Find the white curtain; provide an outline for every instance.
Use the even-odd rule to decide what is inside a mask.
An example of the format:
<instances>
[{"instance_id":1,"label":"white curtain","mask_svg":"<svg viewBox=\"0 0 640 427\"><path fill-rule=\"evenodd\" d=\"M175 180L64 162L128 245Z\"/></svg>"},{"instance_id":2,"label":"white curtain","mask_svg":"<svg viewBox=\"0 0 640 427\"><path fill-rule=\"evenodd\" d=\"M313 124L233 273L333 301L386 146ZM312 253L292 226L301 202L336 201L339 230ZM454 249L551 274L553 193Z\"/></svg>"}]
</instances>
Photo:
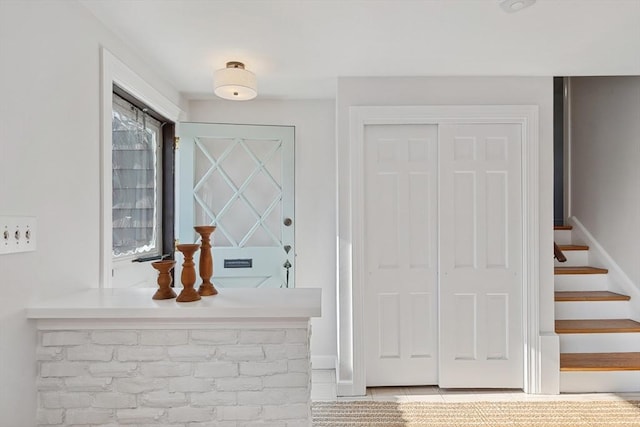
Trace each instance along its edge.
<instances>
[{"instance_id":1,"label":"white curtain","mask_svg":"<svg viewBox=\"0 0 640 427\"><path fill-rule=\"evenodd\" d=\"M158 209L159 187L158 183L160 122L150 117L147 113L120 97L114 93L112 129L112 168L113 190L112 197L113 239L113 256L120 257L139 254L158 255Z\"/></svg>"}]
</instances>

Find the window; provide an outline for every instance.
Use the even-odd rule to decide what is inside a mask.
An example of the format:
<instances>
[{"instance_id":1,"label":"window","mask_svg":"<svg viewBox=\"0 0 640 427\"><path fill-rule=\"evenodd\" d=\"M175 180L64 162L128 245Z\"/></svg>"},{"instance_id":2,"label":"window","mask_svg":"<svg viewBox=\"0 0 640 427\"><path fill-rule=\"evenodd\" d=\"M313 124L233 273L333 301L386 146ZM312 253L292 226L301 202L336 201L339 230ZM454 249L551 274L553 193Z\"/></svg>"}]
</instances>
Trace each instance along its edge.
<instances>
[{"instance_id":1,"label":"window","mask_svg":"<svg viewBox=\"0 0 640 427\"><path fill-rule=\"evenodd\" d=\"M100 241L101 255L99 287L119 287L148 286L155 283L157 274L147 263L134 261L148 261L162 257L173 258L174 236L175 163L174 142L176 124L184 113L176 103L157 90L142 77L117 58L106 49L101 48L102 71L101 76L101 210ZM150 148L135 150L145 145ZM153 171L148 170L149 165L153 165ZM127 192L137 194L126 196Z\"/></svg>"},{"instance_id":2,"label":"window","mask_svg":"<svg viewBox=\"0 0 640 427\"><path fill-rule=\"evenodd\" d=\"M162 170L160 160L161 127L162 123L151 116L147 108L140 108L114 92L113 101L112 140L112 210L113 238L112 242L113 258L118 259L145 256L152 257L161 255L161 220Z\"/></svg>"},{"instance_id":3,"label":"window","mask_svg":"<svg viewBox=\"0 0 640 427\"><path fill-rule=\"evenodd\" d=\"M114 262L125 261L144 261L173 256L173 214L166 209L173 210L173 124L118 87L114 85L112 115L112 159L111 163L112 181L111 215L112 223L112 254ZM165 145L169 146L167 151Z\"/></svg>"}]
</instances>

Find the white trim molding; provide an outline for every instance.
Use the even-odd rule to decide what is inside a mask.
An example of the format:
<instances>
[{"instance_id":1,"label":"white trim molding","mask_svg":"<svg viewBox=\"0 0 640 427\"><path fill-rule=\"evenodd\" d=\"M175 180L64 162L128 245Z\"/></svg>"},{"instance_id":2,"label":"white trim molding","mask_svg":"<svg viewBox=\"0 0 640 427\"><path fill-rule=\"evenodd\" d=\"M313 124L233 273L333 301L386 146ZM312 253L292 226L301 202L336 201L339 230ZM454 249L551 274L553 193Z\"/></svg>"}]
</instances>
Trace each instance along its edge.
<instances>
[{"instance_id":1,"label":"white trim molding","mask_svg":"<svg viewBox=\"0 0 640 427\"><path fill-rule=\"evenodd\" d=\"M572 200L571 196L572 192L572 163L571 159L572 153L572 109L571 102L572 98L571 89L571 77L564 77L563 95L564 119L563 140L564 144L563 151L563 174L564 186L563 191L564 198L563 202L564 206L564 220L572 217Z\"/></svg>"},{"instance_id":2,"label":"white trim molding","mask_svg":"<svg viewBox=\"0 0 640 427\"><path fill-rule=\"evenodd\" d=\"M350 108L350 131L348 143L349 159L343 162L349 166L348 183L340 183L339 190L341 198L347 199L351 216L347 224L339 230L340 248L346 252L339 255L339 269L343 274L339 283L338 334L337 391L338 396L351 396L364 395L366 391L364 345L364 284L363 280L364 268L363 250L364 244L363 226L361 222L364 207L363 170L364 130L366 125L383 124L459 124L504 123L520 124L522 131L522 199L523 215L522 258L523 302L522 310L524 345L524 391L528 393L541 393L541 366L539 320L539 138L539 108L535 105L470 105L448 106L355 106Z\"/></svg>"},{"instance_id":3,"label":"white trim molding","mask_svg":"<svg viewBox=\"0 0 640 427\"><path fill-rule=\"evenodd\" d=\"M168 119L177 122L185 115L180 108L154 88L104 47L101 50L101 113L100 124L101 146L101 193L100 264L100 287L111 287L112 255L112 215L111 211L112 203L112 117L113 85L115 84Z\"/></svg>"}]
</instances>

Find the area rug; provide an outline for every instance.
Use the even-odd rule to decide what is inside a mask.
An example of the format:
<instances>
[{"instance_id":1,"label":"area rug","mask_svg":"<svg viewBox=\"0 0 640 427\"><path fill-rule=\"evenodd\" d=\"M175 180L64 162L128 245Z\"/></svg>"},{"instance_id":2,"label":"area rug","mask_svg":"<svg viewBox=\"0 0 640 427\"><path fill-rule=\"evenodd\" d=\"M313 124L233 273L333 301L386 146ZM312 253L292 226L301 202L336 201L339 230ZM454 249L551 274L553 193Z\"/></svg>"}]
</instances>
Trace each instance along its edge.
<instances>
[{"instance_id":1,"label":"area rug","mask_svg":"<svg viewBox=\"0 0 640 427\"><path fill-rule=\"evenodd\" d=\"M473 426L484 427L543 427L567 426L578 427L632 426L640 427L640 401L561 401L539 402L476 402L454 403L355 401L351 402L316 402L312 403L313 427L381 426L390 427L420 426L437 427Z\"/></svg>"}]
</instances>

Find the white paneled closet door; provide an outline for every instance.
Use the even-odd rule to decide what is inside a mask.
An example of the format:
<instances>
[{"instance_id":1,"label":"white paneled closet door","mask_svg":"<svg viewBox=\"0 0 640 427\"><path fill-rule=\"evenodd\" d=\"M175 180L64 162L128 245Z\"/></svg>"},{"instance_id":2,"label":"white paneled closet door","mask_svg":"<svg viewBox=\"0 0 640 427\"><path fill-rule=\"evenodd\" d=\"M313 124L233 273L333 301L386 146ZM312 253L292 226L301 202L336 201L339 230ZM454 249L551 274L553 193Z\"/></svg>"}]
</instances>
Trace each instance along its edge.
<instances>
[{"instance_id":1,"label":"white paneled closet door","mask_svg":"<svg viewBox=\"0 0 640 427\"><path fill-rule=\"evenodd\" d=\"M441 387L523 388L522 263L521 126L517 124L466 124L462 125L443 125L439 127L440 175L440 360L439 383Z\"/></svg>"},{"instance_id":2,"label":"white paneled closet door","mask_svg":"<svg viewBox=\"0 0 640 427\"><path fill-rule=\"evenodd\" d=\"M365 357L367 386L438 384L437 313L437 125L370 125L365 127L364 169L365 193L364 255L366 268L364 282Z\"/></svg>"}]
</instances>

